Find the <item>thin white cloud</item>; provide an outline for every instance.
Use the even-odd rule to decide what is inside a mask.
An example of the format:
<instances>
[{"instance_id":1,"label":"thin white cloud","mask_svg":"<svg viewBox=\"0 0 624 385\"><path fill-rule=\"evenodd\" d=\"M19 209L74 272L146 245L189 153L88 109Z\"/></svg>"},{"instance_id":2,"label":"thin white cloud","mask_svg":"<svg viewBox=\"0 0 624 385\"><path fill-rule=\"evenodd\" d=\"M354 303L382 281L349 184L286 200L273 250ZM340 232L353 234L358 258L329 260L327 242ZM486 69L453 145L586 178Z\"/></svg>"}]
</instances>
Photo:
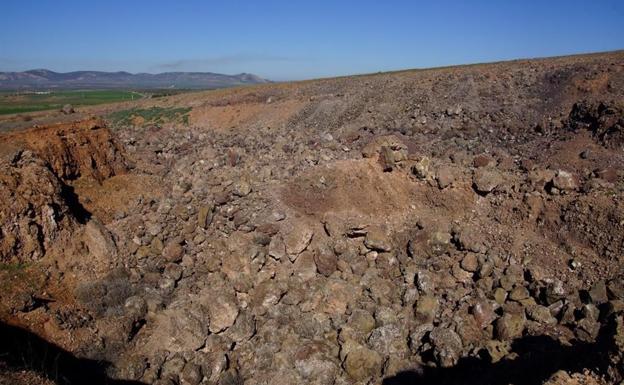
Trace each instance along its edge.
<instances>
[{"instance_id":1,"label":"thin white cloud","mask_svg":"<svg viewBox=\"0 0 624 385\"><path fill-rule=\"evenodd\" d=\"M167 70L189 70L208 69L212 67L232 66L244 64L265 62L288 62L299 61L300 59L291 57L261 54L236 54L234 55L228 55L204 58L184 59L159 64L153 67L154 69Z\"/></svg>"}]
</instances>

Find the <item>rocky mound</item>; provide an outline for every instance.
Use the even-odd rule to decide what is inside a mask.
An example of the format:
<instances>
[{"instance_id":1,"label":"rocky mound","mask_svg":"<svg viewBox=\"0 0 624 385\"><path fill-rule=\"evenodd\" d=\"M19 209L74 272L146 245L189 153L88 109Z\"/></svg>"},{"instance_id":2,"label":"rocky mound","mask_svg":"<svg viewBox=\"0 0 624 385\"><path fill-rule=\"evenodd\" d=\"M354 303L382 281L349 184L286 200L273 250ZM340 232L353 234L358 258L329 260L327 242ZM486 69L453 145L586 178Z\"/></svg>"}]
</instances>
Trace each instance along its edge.
<instances>
[{"instance_id":1,"label":"rocky mound","mask_svg":"<svg viewBox=\"0 0 624 385\"><path fill-rule=\"evenodd\" d=\"M16 291L1 292L4 319L24 325L84 360L107 363L106 378L162 384L329 384L482 383L505 384L617 383L621 381L624 296L624 189L621 144L624 54L610 54L333 79L177 97L162 103L193 107L188 125L119 127L109 150L89 145L88 151L68 150L69 157L47 157L50 170L75 187L76 200L93 209L91 219L79 227L66 258L36 264L47 278L25 298ZM121 177L117 165L124 153L132 155L133 168ZM76 176L90 175L102 183L80 183ZM100 151L92 163L81 161L91 151ZM25 161L12 157L11 168L23 167Z\"/></svg>"}]
</instances>

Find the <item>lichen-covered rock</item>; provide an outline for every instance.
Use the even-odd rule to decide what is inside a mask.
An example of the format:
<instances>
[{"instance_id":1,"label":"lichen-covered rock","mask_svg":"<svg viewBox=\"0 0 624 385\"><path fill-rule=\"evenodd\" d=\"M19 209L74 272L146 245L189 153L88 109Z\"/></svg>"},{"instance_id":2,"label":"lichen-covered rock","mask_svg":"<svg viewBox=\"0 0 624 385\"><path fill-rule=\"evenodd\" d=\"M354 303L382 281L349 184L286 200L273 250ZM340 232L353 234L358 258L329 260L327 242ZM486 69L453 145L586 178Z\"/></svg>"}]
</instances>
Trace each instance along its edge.
<instances>
[{"instance_id":1,"label":"lichen-covered rock","mask_svg":"<svg viewBox=\"0 0 624 385\"><path fill-rule=\"evenodd\" d=\"M284 239L285 249L290 259L293 261L308 247L314 234L314 231L304 223L300 222L295 222L288 230L283 239Z\"/></svg>"},{"instance_id":2,"label":"lichen-covered rock","mask_svg":"<svg viewBox=\"0 0 624 385\"><path fill-rule=\"evenodd\" d=\"M562 170L558 170L552 180L553 186L558 189L564 191L569 191L578 189L578 183L572 174L566 171Z\"/></svg>"},{"instance_id":3,"label":"lichen-covered rock","mask_svg":"<svg viewBox=\"0 0 624 385\"><path fill-rule=\"evenodd\" d=\"M454 366L458 361L463 347L461 338L453 330L446 328L439 328L439 327L432 330L429 337L434 348L434 354L440 366L446 368Z\"/></svg>"},{"instance_id":4,"label":"lichen-covered rock","mask_svg":"<svg viewBox=\"0 0 624 385\"><path fill-rule=\"evenodd\" d=\"M498 186L503 183L503 179L501 175L498 171L494 170L484 169L478 169L475 173L473 177L473 186L475 190L479 193L483 194L487 194L491 192Z\"/></svg>"},{"instance_id":5,"label":"lichen-covered rock","mask_svg":"<svg viewBox=\"0 0 624 385\"><path fill-rule=\"evenodd\" d=\"M419 298L416 305L415 312L416 318L420 321L424 323L431 323L434 319L438 309L439 305L437 298L433 296L429 295L424 295Z\"/></svg>"},{"instance_id":6,"label":"lichen-covered rock","mask_svg":"<svg viewBox=\"0 0 624 385\"><path fill-rule=\"evenodd\" d=\"M172 304L167 310L158 314L153 323L152 331L148 338L147 346L154 351L161 350L168 350L172 352L180 352L199 349L203 346L209 331L209 317L204 308L195 302L187 301L183 301Z\"/></svg>"},{"instance_id":7,"label":"lichen-covered rock","mask_svg":"<svg viewBox=\"0 0 624 385\"><path fill-rule=\"evenodd\" d=\"M382 358L379 353L365 347L361 346L351 350L344 361L344 369L351 378L356 381L361 381L376 377L380 375L383 363Z\"/></svg>"},{"instance_id":8,"label":"lichen-covered rock","mask_svg":"<svg viewBox=\"0 0 624 385\"><path fill-rule=\"evenodd\" d=\"M239 313L239 309L237 304L235 295L233 290L225 286L219 287L212 287L201 292L200 295L200 301L207 310L210 321L209 329L211 333L218 333L223 331L232 326L235 322Z\"/></svg>"},{"instance_id":9,"label":"lichen-covered rock","mask_svg":"<svg viewBox=\"0 0 624 385\"><path fill-rule=\"evenodd\" d=\"M383 229L377 228L372 228L367 231L366 237L364 243L366 247L372 250L380 251L385 252L392 250L392 246L387 234Z\"/></svg>"},{"instance_id":10,"label":"lichen-covered rock","mask_svg":"<svg viewBox=\"0 0 624 385\"><path fill-rule=\"evenodd\" d=\"M504 313L496 322L496 334L499 340L503 340L502 341L514 339L522 336L525 326L525 319L524 314L508 313Z\"/></svg>"},{"instance_id":11,"label":"lichen-covered rock","mask_svg":"<svg viewBox=\"0 0 624 385\"><path fill-rule=\"evenodd\" d=\"M548 308L544 306L538 305L534 305L526 308L526 311L528 318L534 321L546 324L557 324L557 319L553 316Z\"/></svg>"}]
</instances>

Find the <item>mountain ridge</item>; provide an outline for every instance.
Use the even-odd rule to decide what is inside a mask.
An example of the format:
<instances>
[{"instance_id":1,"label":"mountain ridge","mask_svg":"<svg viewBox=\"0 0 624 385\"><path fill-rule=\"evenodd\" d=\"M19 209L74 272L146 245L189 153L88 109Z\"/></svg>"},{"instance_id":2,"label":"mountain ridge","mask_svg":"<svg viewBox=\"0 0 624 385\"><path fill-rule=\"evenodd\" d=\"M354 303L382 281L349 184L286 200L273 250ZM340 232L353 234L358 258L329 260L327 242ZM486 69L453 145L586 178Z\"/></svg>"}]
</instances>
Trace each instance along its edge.
<instances>
[{"instance_id":1,"label":"mountain ridge","mask_svg":"<svg viewBox=\"0 0 624 385\"><path fill-rule=\"evenodd\" d=\"M125 89L132 88L151 89L180 88L199 89L222 88L234 86L268 83L271 81L250 73L243 73L230 75L208 72L166 72L153 74L149 73L131 73L124 71L109 72L105 71L83 71L57 72L46 69L32 69L27 71L17 72L0 72L0 90L7 90L72 89L100 88L105 89Z\"/></svg>"}]
</instances>

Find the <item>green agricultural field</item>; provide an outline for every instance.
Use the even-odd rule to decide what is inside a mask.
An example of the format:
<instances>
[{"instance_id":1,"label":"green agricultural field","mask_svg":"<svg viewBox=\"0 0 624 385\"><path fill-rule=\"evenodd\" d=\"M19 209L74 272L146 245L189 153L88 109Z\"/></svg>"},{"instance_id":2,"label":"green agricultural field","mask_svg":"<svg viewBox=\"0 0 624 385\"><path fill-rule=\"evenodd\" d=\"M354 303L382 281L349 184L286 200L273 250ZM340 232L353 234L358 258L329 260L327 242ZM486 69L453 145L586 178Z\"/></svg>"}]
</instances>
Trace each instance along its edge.
<instances>
[{"instance_id":1,"label":"green agricultural field","mask_svg":"<svg viewBox=\"0 0 624 385\"><path fill-rule=\"evenodd\" d=\"M179 107L181 108L154 107L144 109L139 109L135 108L113 112L107 116L107 119L113 127L130 126L138 126L161 125L168 123L182 123L186 125L189 123L189 113L192 108Z\"/></svg>"},{"instance_id":2,"label":"green agricultural field","mask_svg":"<svg viewBox=\"0 0 624 385\"><path fill-rule=\"evenodd\" d=\"M21 113L45 110L59 109L66 104L70 104L74 106L91 105L141 99L144 95L140 93L132 91L108 90L80 90L78 91L54 91L44 94L40 94L20 92L10 92L4 91L0 92L0 115L5 114Z\"/></svg>"}]
</instances>

